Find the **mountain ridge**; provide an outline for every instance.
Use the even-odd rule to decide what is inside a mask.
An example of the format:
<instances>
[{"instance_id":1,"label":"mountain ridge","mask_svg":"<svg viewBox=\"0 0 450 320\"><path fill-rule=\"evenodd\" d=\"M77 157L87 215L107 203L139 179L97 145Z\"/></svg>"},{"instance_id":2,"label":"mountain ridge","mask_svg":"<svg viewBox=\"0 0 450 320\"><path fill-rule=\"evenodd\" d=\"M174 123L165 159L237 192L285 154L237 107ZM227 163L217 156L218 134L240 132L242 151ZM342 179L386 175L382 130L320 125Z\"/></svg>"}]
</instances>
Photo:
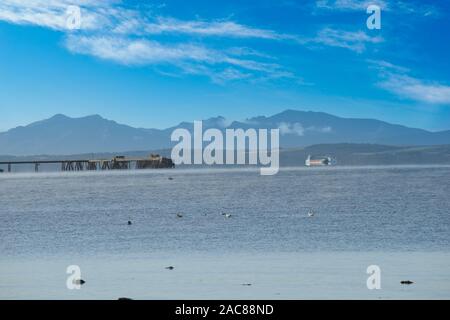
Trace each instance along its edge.
<instances>
[{"instance_id":1,"label":"mountain ridge","mask_svg":"<svg viewBox=\"0 0 450 320\"><path fill-rule=\"evenodd\" d=\"M170 139L171 132L177 128L184 128L192 131L192 122L182 122L176 126L164 129L144 128L137 128L104 118L97 114L74 118L61 114L56 114L52 117L14 128L0 134L0 154L21 155L44 154L70 154L100 152L123 152L133 150L153 150L169 148L175 144ZM434 132L390 123L375 119L344 118L322 112L306 111L289 109L270 116L256 116L241 121L237 120L229 121L221 116L213 117L203 121L203 129L216 128L221 130L241 128L245 130L251 128L260 129L264 128L271 129L276 128L280 129L280 146L286 148L304 147L309 145L345 143L369 143L387 145L407 146L422 145L441 145L450 143L450 130Z\"/></svg>"}]
</instances>

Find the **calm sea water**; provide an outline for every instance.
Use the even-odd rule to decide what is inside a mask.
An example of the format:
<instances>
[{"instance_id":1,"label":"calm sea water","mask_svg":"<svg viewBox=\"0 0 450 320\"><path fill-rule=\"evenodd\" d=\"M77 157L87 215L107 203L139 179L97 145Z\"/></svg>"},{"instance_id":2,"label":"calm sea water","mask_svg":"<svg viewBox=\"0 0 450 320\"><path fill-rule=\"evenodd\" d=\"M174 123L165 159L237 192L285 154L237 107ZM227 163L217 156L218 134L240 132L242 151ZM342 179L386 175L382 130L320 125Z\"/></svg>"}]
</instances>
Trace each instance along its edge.
<instances>
[{"instance_id":1,"label":"calm sea water","mask_svg":"<svg viewBox=\"0 0 450 320\"><path fill-rule=\"evenodd\" d=\"M126 295L136 298L414 298L450 298L450 192L450 167L348 167L284 169L276 176L260 176L259 171L251 169L185 169L116 172L0 174L0 298L115 298ZM65 288L66 267L73 264L79 265L87 282L81 290L69 290ZM380 265L384 285L381 290L368 290L366 286L366 267L372 264ZM398 283L406 278L415 281L414 285L406 287ZM310 209L314 210L315 217L307 217ZM170 265L176 266L172 272L164 268ZM232 214L228 219L222 213Z\"/></svg>"}]
</instances>

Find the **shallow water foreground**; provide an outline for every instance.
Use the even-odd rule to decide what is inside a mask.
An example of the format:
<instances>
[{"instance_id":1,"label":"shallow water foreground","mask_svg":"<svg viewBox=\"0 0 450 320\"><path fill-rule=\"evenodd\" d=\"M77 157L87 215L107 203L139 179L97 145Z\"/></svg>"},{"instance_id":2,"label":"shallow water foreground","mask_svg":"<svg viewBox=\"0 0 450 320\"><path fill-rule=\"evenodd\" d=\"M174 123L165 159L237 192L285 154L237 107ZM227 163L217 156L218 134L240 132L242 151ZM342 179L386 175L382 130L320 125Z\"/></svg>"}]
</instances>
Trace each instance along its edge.
<instances>
[{"instance_id":1,"label":"shallow water foreground","mask_svg":"<svg viewBox=\"0 0 450 320\"><path fill-rule=\"evenodd\" d=\"M151 257L116 256L99 258L61 258L53 260L17 260L0 262L0 299L117 299L121 297L129 297L135 299L432 299L448 299L450 295L450 254L442 253L328 253L318 253L233 254L221 255L208 254L162 255ZM86 282L79 291L66 289L66 267L72 264L78 264L81 269L82 277ZM366 269L371 264L377 264L381 269L381 290L369 290L366 285L367 278ZM401 280L411 280L415 283L411 285L400 285ZM174 270L168 270L164 267L174 265Z\"/></svg>"},{"instance_id":2,"label":"shallow water foreground","mask_svg":"<svg viewBox=\"0 0 450 320\"><path fill-rule=\"evenodd\" d=\"M375 299L450 298L450 167L349 167L283 169L277 176L263 177L254 169L220 170L166 170L117 172L77 173L1 174L0 181L0 299L115 299L122 297L141 299L272 299L333 298ZM77 264L86 283L79 291L66 289L66 267ZM381 270L381 290L367 290L368 265L378 265ZM412 280L414 285L400 285L401 280ZM309 210L314 210L314 217L308 217Z\"/></svg>"}]
</instances>

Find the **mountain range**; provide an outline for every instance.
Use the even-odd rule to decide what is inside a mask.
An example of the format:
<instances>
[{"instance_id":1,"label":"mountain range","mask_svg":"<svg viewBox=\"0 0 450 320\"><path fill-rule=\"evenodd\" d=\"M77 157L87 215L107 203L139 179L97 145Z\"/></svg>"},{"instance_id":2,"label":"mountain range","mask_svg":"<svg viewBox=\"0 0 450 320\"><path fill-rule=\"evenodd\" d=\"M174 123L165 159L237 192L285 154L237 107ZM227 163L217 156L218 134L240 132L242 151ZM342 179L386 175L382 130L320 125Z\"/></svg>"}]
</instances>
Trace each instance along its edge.
<instances>
[{"instance_id":1,"label":"mountain range","mask_svg":"<svg viewBox=\"0 0 450 320\"><path fill-rule=\"evenodd\" d=\"M192 131L193 123L183 122L176 126L165 129L154 129L136 128L105 119L98 115L94 115L78 118L73 118L58 114L48 119L32 123L28 125L14 128L0 134L0 155L62 155L88 153L115 152L121 152L139 150L154 150L171 148L175 143L170 141L170 134L177 128L185 128ZM435 132L393 124L373 119L365 119L343 118L320 112L287 110L272 116L260 116L240 121L228 121L222 117L211 118L203 121L203 129L214 128L221 129L280 128L280 144L282 148L294 148L320 144L354 143L359 144L380 144L390 146L425 146L450 144L450 130Z\"/></svg>"}]
</instances>

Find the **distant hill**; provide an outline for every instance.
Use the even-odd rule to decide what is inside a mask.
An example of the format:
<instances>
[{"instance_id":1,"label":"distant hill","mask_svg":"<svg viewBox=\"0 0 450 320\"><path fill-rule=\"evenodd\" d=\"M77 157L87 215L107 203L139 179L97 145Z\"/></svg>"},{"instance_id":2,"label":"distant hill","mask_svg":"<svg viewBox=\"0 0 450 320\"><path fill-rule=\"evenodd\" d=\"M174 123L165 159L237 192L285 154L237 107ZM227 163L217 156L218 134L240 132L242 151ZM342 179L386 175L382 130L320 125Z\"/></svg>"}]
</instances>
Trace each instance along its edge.
<instances>
[{"instance_id":1,"label":"distant hill","mask_svg":"<svg viewBox=\"0 0 450 320\"><path fill-rule=\"evenodd\" d=\"M282 147L294 147L318 144L352 143L367 144L394 145L398 146L421 145L438 145L450 143L450 131L432 132L421 129L411 128L403 126L372 119L357 119L337 117L326 113L318 112L290 110L268 117L258 117L249 119L244 123L235 122L231 124L231 127L255 126L260 127L280 128Z\"/></svg>"},{"instance_id":2,"label":"distant hill","mask_svg":"<svg viewBox=\"0 0 450 320\"><path fill-rule=\"evenodd\" d=\"M430 146L412 146L408 147L364 144L321 144L299 149L291 149L283 150L280 154L280 163L282 167L295 166L303 166L305 160L308 155L323 156L330 156L334 158L339 166L364 165L428 165L432 164L437 165L450 165L450 145Z\"/></svg>"},{"instance_id":3,"label":"distant hill","mask_svg":"<svg viewBox=\"0 0 450 320\"><path fill-rule=\"evenodd\" d=\"M330 156L337 160L337 166L350 166L357 165L361 166L372 165L450 165L450 145L430 146L414 146L406 147L366 144L322 144L305 147L306 148L281 149L280 154L280 167L297 167L305 165L305 160L308 155L319 156ZM62 156L0 156L0 161L56 160L55 159L61 160ZM64 156L65 159L112 159L118 152L111 153L102 153L76 154ZM165 150L141 151L135 151L120 153L122 155L133 158L142 158L146 157L151 153L157 153L163 156L170 157L171 149L163 149ZM34 167L31 165L14 165L12 171L33 171ZM41 165L41 171L56 171L60 170L60 165ZM0 169L7 170L7 168L4 164ZM196 166L194 167L201 167L206 165ZM180 167L187 167L183 165Z\"/></svg>"},{"instance_id":4,"label":"distant hill","mask_svg":"<svg viewBox=\"0 0 450 320\"><path fill-rule=\"evenodd\" d=\"M15 128L0 134L0 154L19 155L54 154L69 154L99 152L118 152L132 150L141 150L156 149L164 147L168 147L167 135L162 131L158 130L135 128L102 118L98 115L94 115L80 118L72 118L59 114L49 119L36 122L28 125Z\"/></svg>"},{"instance_id":5,"label":"distant hill","mask_svg":"<svg viewBox=\"0 0 450 320\"><path fill-rule=\"evenodd\" d=\"M173 130L180 127L192 130L192 123L184 122L176 126L162 130L152 129L136 128L105 119L98 115L87 116L80 118L72 118L59 114L51 118L15 128L0 134L0 155L37 155L41 154L52 155L62 155L88 153L117 152L122 152L134 150L152 150L170 148L174 145L170 140L170 136ZM418 146L441 145L450 143L450 131L432 132L388 123L372 119L357 119L341 118L326 113L306 111L288 110L269 117L260 116L240 121L228 122L222 117L213 118L203 121L204 129L211 128L217 128L223 130L227 128L279 128L281 136L280 141L281 147L288 148L302 147L318 144L354 143L361 144L375 144L397 146Z\"/></svg>"}]
</instances>

